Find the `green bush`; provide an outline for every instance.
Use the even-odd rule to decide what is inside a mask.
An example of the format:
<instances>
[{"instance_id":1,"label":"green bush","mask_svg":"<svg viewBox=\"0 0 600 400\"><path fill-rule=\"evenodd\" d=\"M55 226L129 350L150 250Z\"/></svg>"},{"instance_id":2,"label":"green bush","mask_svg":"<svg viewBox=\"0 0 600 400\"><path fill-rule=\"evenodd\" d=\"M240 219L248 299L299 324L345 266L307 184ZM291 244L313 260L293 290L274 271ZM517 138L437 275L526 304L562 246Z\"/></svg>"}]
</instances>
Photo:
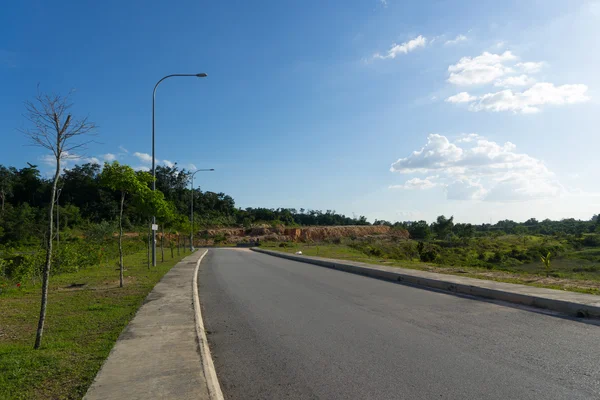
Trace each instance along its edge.
<instances>
[{"instance_id":1,"label":"green bush","mask_svg":"<svg viewBox=\"0 0 600 400\"><path fill-rule=\"evenodd\" d=\"M583 245L589 247L600 247L600 235L591 234L585 236L582 241Z\"/></svg>"},{"instance_id":2,"label":"green bush","mask_svg":"<svg viewBox=\"0 0 600 400\"><path fill-rule=\"evenodd\" d=\"M28 248L24 249L11 249L5 252L4 257L5 266L4 269L4 273L7 278L19 281L29 279L37 278L41 277L41 273L45 260L45 253L42 248Z\"/></svg>"}]
</instances>

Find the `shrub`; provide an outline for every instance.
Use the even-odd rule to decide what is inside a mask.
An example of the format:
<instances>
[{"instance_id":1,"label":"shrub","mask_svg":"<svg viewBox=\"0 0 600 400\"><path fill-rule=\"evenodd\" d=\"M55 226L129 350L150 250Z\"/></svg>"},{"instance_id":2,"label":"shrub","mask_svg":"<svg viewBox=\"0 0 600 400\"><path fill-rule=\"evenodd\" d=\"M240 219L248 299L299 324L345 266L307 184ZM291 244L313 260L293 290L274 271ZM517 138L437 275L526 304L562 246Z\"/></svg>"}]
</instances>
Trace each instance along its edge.
<instances>
[{"instance_id":1,"label":"shrub","mask_svg":"<svg viewBox=\"0 0 600 400\"><path fill-rule=\"evenodd\" d=\"M434 262L438 258L438 254L435 250L430 248L431 249L427 249L420 253L420 260L424 262Z\"/></svg>"},{"instance_id":2,"label":"shrub","mask_svg":"<svg viewBox=\"0 0 600 400\"><path fill-rule=\"evenodd\" d=\"M600 235L595 235L591 234L593 235L586 235L582 241L583 245L589 247L600 247Z\"/></svg>"}]
</instances>

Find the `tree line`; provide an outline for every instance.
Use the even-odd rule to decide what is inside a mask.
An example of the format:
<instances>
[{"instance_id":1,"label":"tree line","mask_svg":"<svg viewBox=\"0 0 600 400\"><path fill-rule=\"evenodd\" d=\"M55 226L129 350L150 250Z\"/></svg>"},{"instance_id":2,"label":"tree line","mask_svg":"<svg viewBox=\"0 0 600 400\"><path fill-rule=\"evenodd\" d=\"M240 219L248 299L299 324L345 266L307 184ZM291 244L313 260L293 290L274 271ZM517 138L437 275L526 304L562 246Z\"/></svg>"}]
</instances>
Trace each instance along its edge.
<instances>
[{"instance_id":1,"label":"tree line","mask_svg":"<svg viewBox=\"0 0 600 400\"><path fill-rule=\"evenodd\" d=\"M237 208L231 195L189 188L190 171L174 166L156 166L156 186L174 214L167 224L184 232L189 231L189 217L191 201L193 196L195 226L199 229L218 227L248 227L261 224L303 226L371 225L365 216L349 217L331 210L322 211L300 208ZM37 243L45 237L45 229L48 218L48 211L52 180L43 177L37 165L30 164L20 169L0 165L0 244L21 243ZM63 171L59 178L58 185L59 226L65 229L85 229L91 224L97 224L103 221L117 221L121 192L101 182L103 166L92 163L85 163ZM395 228L408 230L411 238L419 240L454 235L462 238L480 235L525 234L555 235L560 233L577 235L596 231L599 221L597 214L589 220L566 219L555 221L547 219L541 221L531 218L523 222L504 220L491 224L455 223L454 218L441 215L431 223L423 220L390 222L385 220L375 220L373 225L385 225ZM122 225L124 230L134 230L149 225L148 213L139 202L126 202L123 211ZM150 188L151 180L145 183Z\"/></svg>"},{"instance_id":2,"label":"tree line","mask_svg":"<svg viewBox=\"0 0 600 400\"><path fill-rule=\"evenodd\" d=\"M453 237L468 238L479 236L499 236L507 234L524 235L575 235L580 236L586 233L600 232L600 215L596 214L590 220L580 220L572 218L559 220L545 219L541 221L531 218L524 222L517 222L510 220L503 220L493 224L454 223L454 217L438 216L434 222L430 223L424 220L405 222L393 222L382 220L375 220L374 225L386 225L398 229L406 229L412 239L425 240L433 238L444 239Z\"/></svg>"}]
</instances>

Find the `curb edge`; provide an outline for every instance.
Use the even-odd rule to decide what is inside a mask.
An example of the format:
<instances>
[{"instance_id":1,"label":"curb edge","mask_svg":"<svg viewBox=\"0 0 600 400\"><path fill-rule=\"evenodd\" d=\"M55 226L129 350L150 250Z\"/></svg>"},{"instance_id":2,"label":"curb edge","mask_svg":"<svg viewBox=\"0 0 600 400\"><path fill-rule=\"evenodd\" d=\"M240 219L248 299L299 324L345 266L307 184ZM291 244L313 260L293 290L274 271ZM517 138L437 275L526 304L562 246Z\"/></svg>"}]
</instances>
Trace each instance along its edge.
<instances>
[{"instance_id":1,"label":"curb edge","mask_svg":"<svg viewBox=\"0 0 600 400\"><path fill-rule=\"evenodd\" d=\"M207 249L197 262L194 272L192 286L193 284L193 297L196 325L196 331L201 354L203 371L207 385L210 400L224 400L224 398L218 379L206 335L200 306L198 286L198 274L200 265L209 250Z\"/></svg>"}]
</instances>

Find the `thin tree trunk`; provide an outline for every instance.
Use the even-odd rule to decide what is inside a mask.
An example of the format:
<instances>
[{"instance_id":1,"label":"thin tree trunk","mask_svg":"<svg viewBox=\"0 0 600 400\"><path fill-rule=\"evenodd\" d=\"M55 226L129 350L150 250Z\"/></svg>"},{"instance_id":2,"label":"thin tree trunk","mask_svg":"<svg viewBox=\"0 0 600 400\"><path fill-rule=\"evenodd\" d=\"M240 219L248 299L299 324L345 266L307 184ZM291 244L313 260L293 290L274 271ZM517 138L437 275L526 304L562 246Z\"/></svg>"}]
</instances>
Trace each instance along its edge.
<instances>
[{"instance_id":1,"label":"thin tree trunk","mask_svg":"<svg viewBox=\"0 0 600 400\"><path fill-rule=\"evenodd\" d=\"M174 256L174 246L171 240L169 240L169 244L171 253L171 257L173 260Z\"/></svg>"},{"instance_id":2,"label":"thin tree trunk","mask_svg":"<svg viewBox=\"0 0 600 400\"><path fill-rule=\"evenodd\" d=\"M161 224L161 239L160 243L161 249L161 262L164 262L164 224Z\"/></svg>"},{"instance_id":3,"label":"thin tree trunk","mask_svg":"<svg viewBox=\"0 0 600 400\"><path fill-rule=\"evenodd\" d=\"M180 256L180 237L178 232L177 235L177 255Z\"/></svg>"},{"instance_id":4,"label":"thin tree trunk","mask_svg":"<svg viewBox=\"0 0 600 400\"><path fill-rule=\"evenodd\" d=\"M121 198L120 208L119 221L119 249L120 271L120 287L123 287L123 277L124 269L123 260L122 237L123 234L122 223L123 210L125 197L125 193L123 192L122 191Z\"/></svg>"},{"instance_id":5,"label":"thin tree trunk","mask_svg":"<svg viewBox=\"0 0 600 400\"><path fill-rule=\"evenodd\" d=\"M60 157L57 157L56 167L51 194L51 199L48 212L49 221L48 222L48 233L46 239L46 255L42 278L42 294L40 312L34 347L34 349L39 349L41 345L46 314L50 270L51 266L52 252L53 224L54 205L58 181L60 173Z\"/></svg>"}]
</instances>

